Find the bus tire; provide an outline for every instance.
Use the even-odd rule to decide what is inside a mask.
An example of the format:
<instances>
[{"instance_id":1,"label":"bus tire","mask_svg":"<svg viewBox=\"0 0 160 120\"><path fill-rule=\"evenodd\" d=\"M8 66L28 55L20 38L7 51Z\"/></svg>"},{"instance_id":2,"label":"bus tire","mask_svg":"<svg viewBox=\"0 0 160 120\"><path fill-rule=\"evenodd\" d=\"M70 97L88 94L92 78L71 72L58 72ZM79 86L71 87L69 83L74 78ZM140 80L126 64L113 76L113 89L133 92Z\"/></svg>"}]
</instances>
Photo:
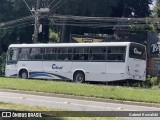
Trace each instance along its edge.
<instances>
[{"instance_id":1,"label":"bus tire","mask_svg":"<svg viewBox=\"0 0 160 120\"><path fill-rule=\"evenodd\" d=\"M20 78L24 79L28 79L28 74L27 70L21 70L19 75L20 77Z\"/></svg>"},{"instance_id":2,"label":"bus tire","mask_svg":"<svg viewBox=\"0 0 160 120\"><path fill-rule=\"evenodd\" d=\"M79 71L75 72L75 73L73 77L74 82L78 83L82 83L85 82L85 76L83 72Z\"/></svg>"}]
</instances>

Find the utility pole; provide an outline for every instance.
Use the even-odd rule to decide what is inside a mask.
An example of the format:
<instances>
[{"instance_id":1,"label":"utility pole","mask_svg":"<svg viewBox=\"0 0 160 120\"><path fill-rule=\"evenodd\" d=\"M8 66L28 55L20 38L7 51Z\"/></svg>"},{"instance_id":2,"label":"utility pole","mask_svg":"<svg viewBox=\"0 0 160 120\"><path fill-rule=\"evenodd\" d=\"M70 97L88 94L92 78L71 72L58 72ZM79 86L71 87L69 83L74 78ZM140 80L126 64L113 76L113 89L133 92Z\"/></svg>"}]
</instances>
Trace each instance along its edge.
<instances>
[{"instance_id":1,"label":"utility pole","mask_svg":"<svg viewBox=\"0 0 160 120\"><path fill-rule=\"evenodd\" d=\"M40 5L40 0L37 0L37 2L36 9L34 14L35 18L34 31L33 39L33 43L37 43L38 39L39 27L39 11L40 13L39 9Z\"/></svg>"},{"instance_id":2,"label":"utility pole","mask_svg":"<svg viewBox=\"0 0 160 120\"><path fill-rule=\"evenodd\" d=\"M46 13L50 11L50 9L48 8L40 8L40 6L41 0L37 0L36 9L36 11L33 7L31 10L29 6L26 1L27 0L23 0L27 6L30 11L32 15L34 15L35 20L34 27L34 34L32 35L33 43L37 43L38 41L39 28L40 24L39 23L39 19L40 13Z\"/></svg>"}]
</instances>

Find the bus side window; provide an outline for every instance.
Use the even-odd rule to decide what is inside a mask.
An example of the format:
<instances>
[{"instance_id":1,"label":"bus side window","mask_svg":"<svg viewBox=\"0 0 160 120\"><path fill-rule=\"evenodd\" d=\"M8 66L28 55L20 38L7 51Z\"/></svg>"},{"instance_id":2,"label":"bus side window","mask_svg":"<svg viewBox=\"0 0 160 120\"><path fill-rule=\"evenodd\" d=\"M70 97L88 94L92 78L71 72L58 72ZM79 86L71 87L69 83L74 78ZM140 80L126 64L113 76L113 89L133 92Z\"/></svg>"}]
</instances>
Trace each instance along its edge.
<instances>
[{"instance_id":1,"label":"bus side window","mask_svg":"<svg viewBox=\"0 0 160 120\"><path fill-rule=\"evenodd\" d=\"M104 46L100 47L92 47L90 48L89 59L91 61L105 61L105 59L106 47L102 47Z\"/></svg>"},{"instance_id":2,"label":"bus side window","mask_svg":"<svg viewBox=\"0 0 160 120\"><path fill-rule=\"evenodd\" d=\"M115 62L119 61L120 62L125 61L125 57L126 47L124 46L118 46L120 47L116 46L112 46L114 47L108 47L107 56L107 61L112 61L110 62L114 61L112 62L116 61Z\"/></svg>"},{"instance_id":3,"label":"bus side window","mask_svg":"<svg viewBox=\"0 0 160 120\"><path fill-rule=\"evenodd\" d=\"M57 48L44 48L43 60L48 61L55 60L53 61L57 60L57 55L56 51L57 53Z\"/></svg>"},{"instance_id":4,"label":"bus side window","mask_svg":"<svg viewBox=\"0 0 160 120\"><path fill-rule=\"evenodd\" d=\"M29 56L30 48L21 48L19 51L18 60L28 60L29 58Z\"/></svg>"},{"instance_id":5,"label":"bus side window","mask_svg":"<svg viewBox=\"0 0 160 120\"><path fill-rule=\"evenodd\" d=\"M58 53L58 60L63 61L68 61L72 59L72 48L64 47L66 48L59 48Z\"/></svg>"},{"instance_id":6,"label":"bus side window","mask_svg":"<svg viewBox=\"0 0 160 120\"><path fill-rule=\"evenodd\" d=\"M41 48L31 48L31 51L29 57L30 60L42 60L42 57Z\"/></svg>"},{"instance_id":7,"label":"bus side window","mask_svg":"<svg viewBox=\"0 0 160 120\"><path fill-rule=\"evenodd\" d=\"M73 56L73 60L81 61L85 61L88 60L89 48L87 47L76 47L78 48L74 48Z\"/></svg>"}]
</instances>

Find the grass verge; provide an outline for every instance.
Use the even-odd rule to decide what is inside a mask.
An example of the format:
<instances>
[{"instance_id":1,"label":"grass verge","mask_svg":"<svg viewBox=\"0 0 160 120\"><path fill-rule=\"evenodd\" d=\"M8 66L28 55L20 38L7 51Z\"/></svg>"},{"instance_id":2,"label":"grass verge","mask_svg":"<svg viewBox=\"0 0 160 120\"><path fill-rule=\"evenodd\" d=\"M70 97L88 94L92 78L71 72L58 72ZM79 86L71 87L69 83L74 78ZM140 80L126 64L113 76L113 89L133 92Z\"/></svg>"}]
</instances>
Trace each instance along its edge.
<instances>
[{"instance_id":1,"label":"grass verge","mask_svg":"<svg viewBox=\"0 0 160 120\"><path fill-rule=\"evenodd\" d=\"M52 119L57 120L122 120L122 119L114 117L67 117L63 116L65 117L59 117L59 115L54 113L58 113L55 111L59 111L63 112L65 110L54 109L50 109L45 107L33 106L20 105L16 104L6 103L1 103L0 101L0 109L4 109L10 111L21 111L36 112L34 111L38 112L38 111L43 114L43 113L47 113L48 115L49 116L53 116L55 117L46 117L38 118L38 120L40 119L41 120L54 120ZM70 115L73 116L72 114L76 114L71 111L68 111L67 114L71 114ZM27 120L37 120L37 118L27 118ZM82 115L78 115L80 116L84 116L84 115L81 114L83 113L79 113ZM88 115L86 113L85 116L86 116ZM73 115L75 116L77 115Z\"/></svg>"},{"instance_id":2,"label":"grass verge","mask_svg":"<svg viewBox=\"0 0 160 120\"><path fill-rule=\"evenodd\" d=\"M156 103L160 103L160 90L159 88L151 89L147 89L128 87L121 87L101 85L84 84L80 84L67 82L63 82L57 81L59 82L54 81L34 80L27 80L15 78L0 78L0 89L8 89L19 90L30 91L43 92L52 93L65 94L79 96L94 97L98 98L111 99L123 100L132 101L143 102Z\"/></svg>"}]
</instances>

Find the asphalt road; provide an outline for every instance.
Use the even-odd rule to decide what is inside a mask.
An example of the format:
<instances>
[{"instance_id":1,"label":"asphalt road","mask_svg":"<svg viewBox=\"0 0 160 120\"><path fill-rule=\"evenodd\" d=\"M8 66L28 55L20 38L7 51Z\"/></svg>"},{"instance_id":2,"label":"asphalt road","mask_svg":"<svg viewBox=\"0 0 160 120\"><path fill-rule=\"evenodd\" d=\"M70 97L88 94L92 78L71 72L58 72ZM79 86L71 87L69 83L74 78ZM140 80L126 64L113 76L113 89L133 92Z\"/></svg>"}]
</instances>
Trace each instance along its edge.
<instances>
[{"instance_id":1,"label":"asphalt road","mask_svg":"<svg viewBox=\"0 0 160 120\"><path fill-rule=\"evenodd\" d=\"M44 106L50 108L57 108L69 110L76 111L131 111L131 113L135 113L132 111L157 111L160 115L160 108L150 107L134 105L130 105L113 103L102 102L83 100L66 98L54 97L45 96L33 95L19 93L7 92L0 92L0 102L11 103L21 104L25 105L36 106ZM145 118L130 117L125 119L134 120L155 120L159 120L160 118L160 117L149 117Z\"/></svg>"}]
</instances>

